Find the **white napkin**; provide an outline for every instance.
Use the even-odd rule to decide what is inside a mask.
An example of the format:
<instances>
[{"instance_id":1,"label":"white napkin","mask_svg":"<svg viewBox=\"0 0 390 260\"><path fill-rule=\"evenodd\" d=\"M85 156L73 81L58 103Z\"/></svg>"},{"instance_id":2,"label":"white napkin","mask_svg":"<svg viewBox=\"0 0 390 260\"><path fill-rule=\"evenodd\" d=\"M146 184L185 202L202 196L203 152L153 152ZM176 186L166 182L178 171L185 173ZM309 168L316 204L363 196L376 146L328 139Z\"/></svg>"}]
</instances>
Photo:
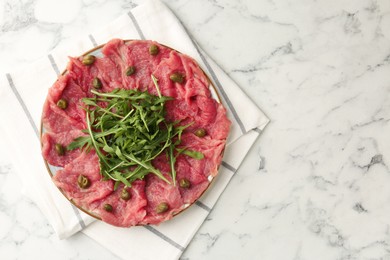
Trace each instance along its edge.
<instances>
[{"instance_id":1,"label":"white napkin","mask_svg":"<svg viewBox=\"0 0 390 260\"><path fill-rule=\"evenodd\" d=\"M160 1L148 1L121 16L104 28L60 49L55 50L29 68L5 74L0 80L0 116L1 120L0 133L2 137L1 144L9 148L17 171L23 181L28 193L45 215L60 238L65 238L80 230L103 245L123 259L178 259L213 207L250 148L269 121L261 111L223 71L205 54L188 34L174 14ZM228 112L228 116L233 123L219 174L207 192L191 207L173 219L158 226L134 227L126 229L114 227L93 219L70 204L53 184L41 157L39 134L42 107L49 87L54 83L58 75L66 66L68 60L67 56L77 56L97 45L105 43L112 38L133 39L152 39L172 47L195 58L210 77L217 89Z\"/></svg>"}]
</instances>

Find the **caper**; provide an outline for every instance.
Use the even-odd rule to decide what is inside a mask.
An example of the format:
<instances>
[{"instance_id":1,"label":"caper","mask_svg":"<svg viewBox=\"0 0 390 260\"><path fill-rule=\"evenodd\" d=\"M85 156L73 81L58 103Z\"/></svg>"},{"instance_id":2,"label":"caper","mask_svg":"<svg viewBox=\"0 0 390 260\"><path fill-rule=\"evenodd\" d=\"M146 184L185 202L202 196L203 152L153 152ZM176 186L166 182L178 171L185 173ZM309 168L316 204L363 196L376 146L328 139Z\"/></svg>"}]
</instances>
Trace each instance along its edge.
<instances>
[{"instance_id":1,"label":"caper","mask_svg":"<svg viewBox=\"0 0 390 260\"><path fill-rule=\"evenodd\" d=\"M61 109L66 109L68 105L67 101L64 99L60 99L59 101L58 99L57 106Z\"/></svg>"},{"instance_id":2,"label":"caper","mask_svg":"<svg viewBox=\"0 0 390 260\"><path fill-rule=\"evenodd\" d=\"M188 189L191 185L190 181L187 179L184 178L179 180L179 185L181 188Z\"/></svg>"},{"instance_id":3,"label":"caper","mask_svg":"<svg viewBox=\"0 0 390 260\"><path fill-rule=\"evenodd\" d=\"M159 53L159 49L157 45L152 44L149 49L150 56L151 55L155 56Z\"/></svg>"},{"instance_id":4,"label":"caper","mask_svg":"<svg viewBox=\"0 0 390 260\"><path fill-rule=\"evenodd\" d=\"M185 76L183 74L179 73L174 73L170 75L170 79L174 82L180 83L180 84L184 82L184 78Z\"/></svg>"},{"instance_id":5,"label":"caper","mask_svg":"<svg viewBox=\"0 0 390 260\"><path fill-rule=\"evenodd\" d=\"M156 212L157 214L161 214L167 211L169 208L168 204L165 202L163 202L159 204L156 208Z\"/></svg>"},{"instance_id":6,"label":"caper","mask_svg":"<svg viewBox=\"0 0 390 260\"><path fill-rule=\"evenodd\" d=\"M200 137L204 137L206 134L206 130L204 128L200 128L198 129L193 133L197 136Z\"/></svg>"},{"instance_id":7,"label":"caper","mask_svg":"<svg viewBox=\"0 0 390 260\"><path fill-rule=\"evenodd\" d=\"M77 182L78 182L78 186L83 189L85 189L89 187L90 186L90 182L88 178L89 177L87 177L83 175L79 175Z\"/></svg>"},{"instance_id":8,"label":"caper","mask_svg":"<svg viewBox=\"0 0 390 260\"><path fill-rule=\"evenodd\" d=\"M65 154L65 150L63 146L60 144L55 144L55 149L57 153L57 154L61 156Z\"/></svg>"},{"instance_id":9,"label":"caper","mask_svg":"<svg viewBox=\"0 0 390 260\"><path fill-rule=\"evenodd\" d=\"M121 199L122 199L126 201L130 199L131 198L131 194L124 188L121 193L121 197L120 195Z\"/></svg>"},{"instance_id":10,"label":"caper","mask_svg":"<svg viewBox=\"0 0 390 260\"><path fill-rule=\"evenodd\" d=\"M108 212L112 212L113 210L113 209L112 205L108 204L104 204L103 209L104 207L104 210Z\"/></svg>"},{"instance_id":11,"label":"caper","mask_svg":"<svg viewBox=\"0 0 390 260\"><path fill-rule=\"evenodd\" d=\"M135 67L136 66L129 66L126 70L125 72L126 76L130 76L134 74L136 70Z\"/></svg>"},{"instance_id":12,"label":"caper","mask_svg":"<svg viewBox=\"0 0 390 260\"><path fill-rule=\"evenodd\" d=\"M95 57L94 55L86 55L85 57L84 55L82 62L83 64L88 66L93 64L94 63L96 58Z\"/></svg>"},{"instance_id":13,"label":"caper","mask_svg":"<svg viewBox=\"0 0 390 260\"><path fill-rule=\"evenodd\" d=\"M93 87L97 89L100 89L102 87L102 83L100 79L96 77L95 77L92 82Z\"/></svg>"}]
</instances>

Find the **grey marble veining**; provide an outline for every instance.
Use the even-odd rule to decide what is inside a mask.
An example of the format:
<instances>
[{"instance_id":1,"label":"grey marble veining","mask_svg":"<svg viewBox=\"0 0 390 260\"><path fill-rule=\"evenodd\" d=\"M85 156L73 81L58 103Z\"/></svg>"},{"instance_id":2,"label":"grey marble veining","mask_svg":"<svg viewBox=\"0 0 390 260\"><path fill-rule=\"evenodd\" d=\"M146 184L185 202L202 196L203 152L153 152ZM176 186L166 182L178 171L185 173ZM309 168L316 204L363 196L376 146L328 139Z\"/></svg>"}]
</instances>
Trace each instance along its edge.
<instances>
[{"instance_id":1,"label":"grey marble veining","mask_svg":"<svg viewBox=\"0 0 390 260\"><path fill-rule=\"evenodd\" d=\"M252 149L213 210L184 253L181 259L390 259L390 2L386 0L320 0L284 1L224 0L166 0L167 4L177 15L200 44L264 111L271 118L271 122ZM100 27L143 1L94 1L0 0L0 71L5 72L28 65L51 50ZM20 183L7 150L0 142L0 255L8 259L50 259L115 259L114 255L80 233L65 241L58 240L49 225L28 195L18 188Z\"/></svg>"}]
</instances>

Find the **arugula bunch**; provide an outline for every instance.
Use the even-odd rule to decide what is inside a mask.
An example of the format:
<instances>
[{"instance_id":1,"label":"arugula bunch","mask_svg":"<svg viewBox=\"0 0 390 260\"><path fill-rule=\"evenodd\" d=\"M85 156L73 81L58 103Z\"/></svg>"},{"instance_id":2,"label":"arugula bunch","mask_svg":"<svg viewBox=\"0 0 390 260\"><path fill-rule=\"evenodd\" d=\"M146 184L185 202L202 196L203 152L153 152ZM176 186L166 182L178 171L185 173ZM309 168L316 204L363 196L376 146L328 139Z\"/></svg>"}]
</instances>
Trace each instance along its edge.
<instances>
[{"instance_id":1,"label":"arugula bunch","mask_svg":"<svg viewBox=\"0 0 390 260\"><path fill-rule=\"evenodd\" d=\"M96 151L99 159L101 175L107 180L111 179L115 181L115 190L121 182L130 187L132 182L138 179L143 179L145 175L152 173L168 183L171 183L160 171L152 165L152 159L165 152L170 162L173 185L175 185L176 173L174 166L177 156L182 153L197 159L203 159L204 155L199 152L176 147L180 144L182 131L190 125L178 126L178 122L168 123L165 118L165 102L172 99L171 97L161 96L156 77L151 76L157 89L158 96L136 90L117 89L107 93L101 93L91 89L91 91L95 96L91 98L86 98L82 100L86 106L86 117L87 129L83 131L90 135L76 138L66 149L70 150L82 148L88 151L92 148Z\"/></svg>"}]
</instances>

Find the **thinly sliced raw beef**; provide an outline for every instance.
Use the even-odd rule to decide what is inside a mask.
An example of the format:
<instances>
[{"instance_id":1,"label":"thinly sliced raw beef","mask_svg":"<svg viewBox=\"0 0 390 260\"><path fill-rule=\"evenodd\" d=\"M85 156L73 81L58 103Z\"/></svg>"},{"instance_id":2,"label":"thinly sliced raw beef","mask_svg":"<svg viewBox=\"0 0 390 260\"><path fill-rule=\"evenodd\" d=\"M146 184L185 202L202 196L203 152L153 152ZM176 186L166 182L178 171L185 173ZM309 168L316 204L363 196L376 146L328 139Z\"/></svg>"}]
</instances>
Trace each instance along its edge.
<instances>
[{"instance_id":1,"label":"thinly sliced raw beef","mask_svg":"<svg viewBox=\"0 0 390 260\"><path fill-rule=\"evenodd\" d=\"M203 72L199 67L195 68L193 59L192 59L185 55L172 51L167 59L162 60L161 62L153 73L158 79L159 86L163 95L168 96L174 97L180 99L184 98L188 98L189 88L196 88L194 92L210 97L210 91L206 88L208 88L209 83ZM173 82L169 77L174 73L179 73L183 75L184 79L183 83ZM150 93L154 93L153 86L151 86Z\"/></svg>"},{"instance_id":2,"label":"thinly sliced raw beef","mask_svg":"<svg viewBox=\"0 0 390 260\"><path fill-rule=\"evenodd\" d=\"M225 142L224 140L216 140L206 136L202 138L198 137L192 133L183 133L181 141L181 145L189 150L198 151L204 154L204 159L199 160L192 158L187 158L192 168L198 170L206 177L210 175L215 176L217 175L218 171L217 171L222 159L222 153L224 148Z\"/></svg>"},{"instance_id":3,"label":"thinly sliced raw beef","mask_svg":"<svg viewBox=\"0 0 390 260\"><path fill-rule=\"evenodd\" d=\"M123 83L122 85L121 77L122 77L120 68L118 68L114 62L109 59L105 57L104 58L98 59L97 59L91 67L91 74L93 78L97 78L101 81L102 87L98 89L100 90L98 91L105 92L110 92L114 90L114 89L123 88Z\"/></svg>"},{"instance_id":4,"label":"thinly sliced raw beef","mask_svg":"<svg viewBox=\"0 0 390 260\"><path fill-rule=\"evenodd\" d=\"M151 80L151 75L162 59L167 58L171 50L155 42L151 41L133 41L127 46L121 47L127 49L125 52L126 60L136 68L136 71L134 75L136 80L136 88L143 91L148 90L149 92L157 95L154 85ZM150 46L154 44L158 46L159 51L157 55L151 55L149 51ZM124 76L124 80L128 78L127 76ZM153 92L150 91L152 86ZM129 88L134 88L133 86Z\"/></svg>"},{"instance_id":5,"label":"thinly sliced raw beef","mask_svg":"<svg viewBox=\"0 0 390 260\"><path fill-rule=\"evenodd\" d=\"M189 157L185 155L179 155L176 162L177 179L178 183L183 179L187 180L191 183L189 188L183 188L179 185L179 189L182 197L185 204L190 204L200 197L200 196L205 190L209 186L209 182L207 176L203 173L201 169L194 167L190 164Z\"/></svg>"},{"instance_id":6,"label":"thinly sliced raw beef","mask_svg":"<svg viewBox=\"0 0 390 260\"><path fill-rule=\"evenodd\" d=\"M91 70L90 66L85 66L82 62L82 57L78 58L69 57L70 60L67 66L67 74L81 87L87 95L89 91L92 87L92 82L93 78L90 71Z\"/></svg>"},{"instance_id":7,"label":"thinly sliced raw beef","mask_svg":"<svg viewBox=\"0 0 390 260\"><path fill-rule=\"evenodd\" d=\"M44 105L43 110L42 121L44 129L47 131L55 133L67 132L76 129L85 129L85 122L75 120L61 110L58 106L48 99L47 99Z\"/></svg>"},{"instance_id":8,"label":"thinly sliced raw beef","mask_svg":"<svg viewBox=\"0 0 390 260\"><path fill-rule=\"evenodd\" d=\"M191 158L186 155L181 154L177 158L175 166L176 172L176 185L178 188L182 198L184 204L190 204L194 202L203 192L209 185L208 176L203 173L201 168L197 167L192 167L191 162ZM166 173L171 171L171 167L166 155L162 154L153 160L153 165L157 168ZM190 182L190 188L184 188L180 187L180 180L185 179Z\"/></svg>"},{"instance_id":9,"label":"thinly sliced raw beef","mask_svg":"<svg viewBox=\"0 0 390 260\"><path fill-rule=\"evenodd\" d=\"M83 108L83 104L81 99L85 97L85 93L79 85L67 74L66 74L55 83L52 88L49 89L48 100L55 104L61 99L65 100L67 103L67 107L64 109L57 108L57 113L59 113L68 116L77 121L83 123L85 120L85 111Z\"/></svg>"},{"instance_id":10,"label":"thinly sliced raw beef","mask_svg":"<svg viewBox=\"0 0 390 260\"><path fill-rule=\"evenodd\" d=\"M209 125L205 126L205 128L207 132L213 139L224 140L228 137L229 132L231 123L227 117L226 116L226 109L220 104L218 104L217 107L216 115L214 123Z\"/></svg>"},{"instance_id":11,"label":"thinly sliced raw beef","mask_svg":"<svg viewBox=\"0 0 390 260\"><path fill-rule=\"evenodd\" d=\"M126 76L126 71L129 66L133 66L134 64L130 59L129 61L126 54L128 51L126 46L123 40L119 39L114 39L109 42L102 48L102 52L107 60L108 58L112 63L116 64L118 70L120 75L119 79L122 81L122 86L127 89L136 88L136 83L135 74L131 76Z\"/></svg>"},{"instance_id":12,"label":"thinly sliced raw beef","mask_svg":"<svg viewBox=\"0 0 390 260\"><path fill-rule=\"evenodd\" d=\"M145 190L148 203L146 207L147 214L141 223L144 224L157 224L172 218L174 214L180 211L183 205L183 200L181 196L180 192L177 186L171 185L160 179L153 174L146 175L146 186ZM160 203L167 203L169 208L166 212L160 214L155 211ZM167 174L165 177L170 178Z\"/></svg>"},{"instance_id":13,"label":"thinly sliced raw beef","mask_svg":"<svg viewBox=\"0 0 390 260\"><path fill-rule=\"evenodd\" d=\"M55 103L61 98L62 93L66 87L68 83L71 78L68 73L67 75L64 75L57 80L49 90L48 99Z\"/></svg>"},{"instance_id":14,"label":"thinly sliced raw beef","mask_svg":"<svg viewBox=\"0 0 390 260\"><path fill-rule=\"evenodd\" d=\"M171 122L176 121L181 121L180 125L185 125L192 123L186 130L193 132L200 128L202 128L206 130L207 135L214 139L223 140L227 138L231 123L226 117L226 111L224 107L213 99L207 98L203 96L197 96L190 102L183 100L174 100L166 102L167 112L166 118Z\"/></svg>"},{"instance_id":15,"label":"thinly sliced raw beef","mask_svg":"<svg viewBox=\"0 0 390 260\"><path fill-rule=\"evenodd\" d=\"M123 86L128 89L133 89L146 90L151 83L151 74L160 62L160 61L168 56L171 50L153 41L132 41L126 45L123 40L115 39L105 45L102 51L104 55L116 64L118 64L118 68L121 72ZM159 50L158 54L154 56L149 53L149 47L154 44L158 46ZM131 66L135 66L135 73L130 76L126 75L126 70Z\"/></svg>"},{"instance_id":16,"label":"thinly sliced raw beef","mask_svg":"<svg viewBox=\"0 0 390 260\"><path fill-rule=\"evenodd\" d=\"M196 97L197 96L201 96L209 98L211 97L211 94L208 85L204 85L204 82L196 78L194 78L187 81L184 90L184 92L180 94L180 97L185 99L185 101L189 102L193 101Z\"/></svg>"},{"instance_id":17,"label":"thinly sliced raw beef","mask_svg":"<svg viewBox=\"0 0 390 260\"><path fill-rule=\"evenodd\" d=\"M186 125L190 123L194 123L193 119L196 115L197 114L199 109L196 105L196 102L187 102L186 100L182 100L174 99L176 100L171 100L165 103L166 111L166 119L171 122L178 121L180 122L180 125ZM193 125L190 127L197 128L197 125Z\"/></svg>"},{"instance_id":18,"label":"thinly sliced raw beef","mask_svg":"<svg viewBox=\"0 0 390 260\"><path fill-rule=\"evenodd\" d=\"M145 218L146 212L145 207L147 203L145 192L145 181L141 180L136 180L138 181L133 182L131 188L125 188L123 185L114 192L107 197L102 200L97 202L96 211L102 219L104 221L113 225L117 226L128 227L136 225ZM124 188L129 192L130 196L130 200L125 200L121 198L121 194ZM113 209L112 212L107 212L104 208L105 203L111 205Z\"/></svg>"},{"instance_id":19,"label":"thinly sliced raw beef","mask_svg":"<svg viewBox=\"0 0 390 260\"><path fill-rule=\"evenodd\" d=\"M75 160L65 166L63 170L59 170L54 176L53 179L55 183L64 193L67 197L72 200L78 205L86 209L94 211L93 210L98 206L93 203L104 198L113 192L113 181L109 180L103 182L100 172L98 158L95 152L92 151L88 153L83 153ZM83 189L78 186L78 179L80 175L82 175L88 178L90 182L90 187Z\"/></svg>"},{"instance_id":20,"label":"thinly sliced raw beef","mask_svg":"<svg viewBox=\"0 0 390 260\"><path fill-rule=\"evenodd\" d=\"M170 78L171 73L180 73L184 74L184 68L181 61L179 54L175 53L176 52L171 52L168 58L161 61L161 62L157 67L155 71L153 71L153 75L158 79L158 84L162 95L166 96L170 96L176 98L178 98L180 92L184 92L183 87L184 89L184 84L174 83ZM148 91L151 93L157 94L154 85L151 85ZM185 80L189 79L186 76Z\"/></svg>"},{"instance_id":21,"label":"thinly sliced raw beef","mask_svg":"<svg viewBox=\"0 0 390 260\"><path fill-rule=\"evenodd\" d=\"M189 79L196 79L201 81L203 85L207 86L209 85L209 81L208 79L202 70L196 62L195 60L188 56L184 54L180 54L183 66L186 73L186 78Z\"/></svg>"},{"instance_id":22,"label":"thinly sliced raw beef","mask_svg":"<svg viewBox=\"0 0 390 260\"><path fill-rule=\"evenodd\" d=\"M54 166L62 166L62 167L71 162L75 159L80 156L82 150L78 149L71 151L67 151L66 148L75 138L86 135L82 131L78 130L72 130L68 132L54 133L47 132L43 134L42 139L42 152L43 156L47 161L50 164ZM56 144L61 145L64 154L60 156L56 150Z\"/></svg>"},{"instance_id":23,"label":"thinly sliced raw beef","mask_svg":"<svg viewBox=\"0 0 390 260\"><path fill-rule=\"evenodd\" d=\"M95 62L91 65L87 66L82 64L82 57L78 58L71 58L70 64L68 66L69 75L80 85L82 89L86 94L83 96L91 96L90 90L95 89L104 92L110 92L115 89L119 88L123 88L121 80L121 71L114 62L107 58L96 58ZM93 80L99 80L102 86L97 87L93 85Z\"/></svg>"}]
</instances>

